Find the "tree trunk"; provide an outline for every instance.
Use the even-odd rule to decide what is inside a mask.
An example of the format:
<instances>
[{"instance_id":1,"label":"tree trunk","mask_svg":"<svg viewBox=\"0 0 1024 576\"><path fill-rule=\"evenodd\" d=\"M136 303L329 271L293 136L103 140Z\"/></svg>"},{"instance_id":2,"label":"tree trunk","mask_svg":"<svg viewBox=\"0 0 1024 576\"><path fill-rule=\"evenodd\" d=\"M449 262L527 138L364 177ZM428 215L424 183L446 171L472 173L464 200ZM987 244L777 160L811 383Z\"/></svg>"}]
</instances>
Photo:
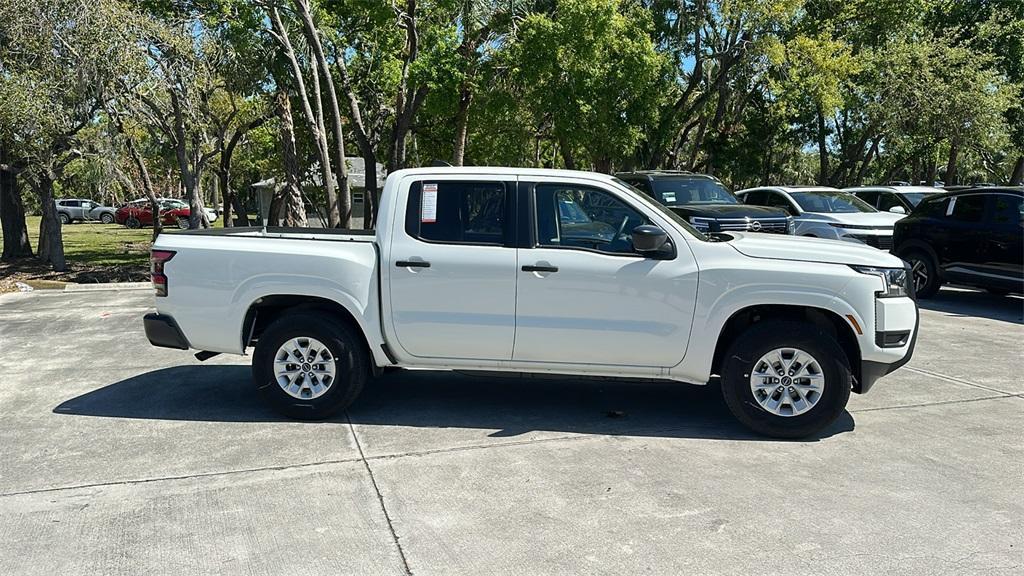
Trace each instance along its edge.
<instances>
[{"instance_id":1,"label":"tree trunk","mask_svg":"<svg viewBox=\"0 0 1024 576\"><path fill-rule=\"evenodd\" d=\"M944 179L945 185L955 185L957 182L957 166L959 150L959 140L955 138L951 140L949 154ZM934 179L931 179L925 184L930 186L934 184Z\"/></svg>"},{"instance_id":2,"label":"tree trunk","mask_svg":"<svg viewBox=\"0 0 1024 576\"><path fill-rule=\"evenodd\" d=\"M62 272L66 271L66 264L62 240L61 225L56 209L53 196L54 175L45 169L38 179L38 186L37 190L42 210L42 219L40 224L38 254L38 258L51 265L55 271Z\"/></svg>"},{"instance_id":3,"label":"tree trunk","mask_svg":"<svg viewBox=\"0 0 1024 576\"><path fill-rule=\"evenodd\" d=\"M20 191L15 173L5 168L8 161L5 155L5 150L0 145L0 224L3 234L3 250L0 259L7 260L33 256L28 235L24 208Z\"/></svg>"},{"instance_id":4,"label":"tree trunk","mask_svg":"<svg viewBox=\"0 0 1024 576\"><path fill-rule=\"evenodd\" d=\"M822 110L819 106L817 109L817 140L819 151L819 169L818 184L825 185L828 183L829 171L829 158L827 146L827 138L825 118Z\"/></svg>"},{"instance_id":5,"label":"tree trunk","mask_svg":"<svg viewBox=\"0 0 1024 576\"><path fill-rule=\"evenodd\" d=\"M563 158L563 161L566 169L571 170L575 170L576 168L575 160L573 154L572 149L567 139L563 136L558 136L559 149Z\"/></svg>"},{"instance_id":6,"label":"tree trunk","mask_svg":"<svg viewBox=\"0 0 1024 576\"><path fill-rule=\"evenodd\" d=\"M279 131L282 148L282 157L285 175L284 184L275 190L275 197L271 203L270 224L278 226L299 227L306 227L308 224L301 192L301 171L298 158L294 133L294 124L289 99L286 93L280 92L277 99L278 103L277 110L279 118Z\"/></svg>"},{"instance_id":7,"label":"tree trunk","mask_svg":"<svg viewBox=\"0 0 1024 576\"><path fill-rule=\"evenodd\" d=\"M1024 155L1022 155L1017 158L1014 169L1011 176L1009 184L1013 186L1018 186L1024 183Z\"/></svg>"},{"instance_id":8,"label":"tree trunk","mask_svg":"<svg viewBox=\"0 0 1024 576\"><path fill-rule=\"evenodd\" d=\"M452 162L453 166L463 166L465 151L467 140L469 110L473 97L473 93L469 86L464 84L460 90L459 102L455 117L455 138L453 150Z\"/></svg>"},{"instance_id":9,"label":"tree trunk","mask_svg":"<svg viewBox=\"0 0 1024 576\"><path fill-rule=\"evenodd\" d=\"M268 10L274 30L279 40L285 49L285 54L289 61L300 99L302 103L304 114L316 142L321 168L323 183L328 204L328 218L329 226L337 228L340 224L340 214L338 210L338 202L326 136L322 121L318 121L311 104L303 75L286 29L281 21L278 9L272 6ZM319 84L318 78L315 74L314 79Z\"/></svg>"},{"instance_id":10,"label":"tree trunk","mask_svg":"<svg viewBox=\"0 0 1024 576\"><path fill-rule=\"evenodd\" d=\"M342 120L333 78L326 60L321 42L310 13L308 0L294 0L302 18L304 30L322 74L327 88L328 99L333 120L336 143L338 186L339 199L336 209L339 214L339 225L344 228L351 228L352 199L348 176L344 143Z\"/></svg>"},{"instance_id":11,"label":"tree trunk","mask_svg":"<svg viewBox=\"0 0 1024 576\"><path fill-rule=\"evenodd\" d=\"M365 177L363 213L363 228L368 230L374 228L376 221L378 199L377 176L377 157L371 138L363 121L360 104L349 78L346 64L342 55L336 55L335 60L350 109L354 134L364 162Z\"/></svg>"}]
</instances>

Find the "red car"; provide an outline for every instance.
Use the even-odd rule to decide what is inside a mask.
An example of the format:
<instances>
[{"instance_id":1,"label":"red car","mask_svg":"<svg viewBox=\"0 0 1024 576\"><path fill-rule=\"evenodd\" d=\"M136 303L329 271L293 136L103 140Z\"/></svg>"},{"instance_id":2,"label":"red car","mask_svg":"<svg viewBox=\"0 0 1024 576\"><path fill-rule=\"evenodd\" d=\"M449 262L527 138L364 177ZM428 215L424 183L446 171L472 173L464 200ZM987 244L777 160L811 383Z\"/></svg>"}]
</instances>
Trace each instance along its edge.
<instances>
[{"instance_id":1,"label":"red car","mask_svg":"<svg viewBox=\"0 0 1024 576\"><path fill-rule=\"evenodd\" d=\"M149 199L140 199L131 202L117 209L114 215L115 222L124 225L129 228L139 228L143 226L151 226L153 222L153 215ZM190 210L189 205L179 200L169 199L159 199L161 223L165 226L176 226L182 229L187 229L189 225Z\"/></svg>"}]
</instances>

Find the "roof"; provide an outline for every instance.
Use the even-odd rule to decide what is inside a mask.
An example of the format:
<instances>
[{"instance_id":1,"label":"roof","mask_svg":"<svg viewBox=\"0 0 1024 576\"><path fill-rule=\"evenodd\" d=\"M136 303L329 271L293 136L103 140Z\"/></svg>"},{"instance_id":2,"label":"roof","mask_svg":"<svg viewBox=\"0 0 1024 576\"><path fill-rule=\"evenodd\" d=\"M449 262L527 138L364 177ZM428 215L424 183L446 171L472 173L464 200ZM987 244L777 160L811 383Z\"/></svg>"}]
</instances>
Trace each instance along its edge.
<instances>
[{"instance_id":1,"label":"roof","mask_svg":"<svg viewBox=\"0 0 1024 576\"><path fill-rule=\"evenodd\" d=\"M973 194L991 194L996 193L1024 195L1024 186L986 186L980 187L947 191L936 195L930 198L940 199L955 196L959 196Z\"/></svg>"},{"instance_id":2,"label":"roof","mask_svg":"<svg viewBox=\"0 0 1024 576\"><path fill-rule=\"evenodd\" d=\"M825 186L762 186L758 187L750 188L738 191L737 194L758 190L769 190L782 191L787 193L800 192L843 192L843 190Z\"/></svg>"},{"instance_id":3,"label":"roof","mask_svg":"<svg viewBox=\"0 0 1024 576\"><path fill-rule=\"evenodd\" d=\"M482 175L552 177L583 178L607 182L612 181L614 177L608 174L585 171L550 169L502 167L449 167L431 167L413 168L398 170L391 174L423 176L421 175Z\"/></svg>"},{"instance_id":4,"label":"roof","mask_svg":"<svg viewBox=\"0 0 1024 576\"><path fill-rule=\"evenodd\" d=\"M945 191L943 189L929 186L909 185L901 185L897 186L885 185L866 185L862 186L844 188L843 190L848 192L865 191L889 191L899 193L940 193Z\"/></svg>"}]
</instances>

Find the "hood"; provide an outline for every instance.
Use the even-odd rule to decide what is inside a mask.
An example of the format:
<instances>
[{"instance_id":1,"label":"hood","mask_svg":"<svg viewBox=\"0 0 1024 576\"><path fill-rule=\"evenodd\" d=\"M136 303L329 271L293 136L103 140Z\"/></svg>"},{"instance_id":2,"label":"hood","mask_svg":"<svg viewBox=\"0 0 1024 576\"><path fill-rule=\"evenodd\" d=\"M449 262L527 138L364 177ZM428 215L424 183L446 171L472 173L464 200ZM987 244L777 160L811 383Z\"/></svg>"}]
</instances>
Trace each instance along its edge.
<instances>
[{"instance_id":1,"label":"hood","mask_svg":"<svg viewBox=\"0 0 1024 576\"><path fill-rule=\"evenodd\" d=\"M742 218L746 217L753 218L784 218L789 215L781 209L741 204L687 204L689 205L668 206L672 211L685 218L690 216L713 218Z\"/></svg>"},{"instance_id":2,"label":"hood","mask_svg":"<svg viewBox=\"0 0 1024 576\"><path fill-rule=\"evenodd\" d=\"M823 213L805 212L799 218L804 221L813 221L834 222L858 226L891 227L899 220L907 215L887 212L866 212L844 213Z\"/></svg>"},{"instance_id":3,"label":"hood","mask_svg":"<svg viewBox=\"0 0 1024 576\"><path fill-rule=\"evenodd\" d=\"M861 243L852 241L832 240L776 234L752 234L737 232L729 232L734 239L728 243L742 254L755 258L773 259L893 268L904 267L902 260L886 252Z\"/></svg>"}]
</instances>

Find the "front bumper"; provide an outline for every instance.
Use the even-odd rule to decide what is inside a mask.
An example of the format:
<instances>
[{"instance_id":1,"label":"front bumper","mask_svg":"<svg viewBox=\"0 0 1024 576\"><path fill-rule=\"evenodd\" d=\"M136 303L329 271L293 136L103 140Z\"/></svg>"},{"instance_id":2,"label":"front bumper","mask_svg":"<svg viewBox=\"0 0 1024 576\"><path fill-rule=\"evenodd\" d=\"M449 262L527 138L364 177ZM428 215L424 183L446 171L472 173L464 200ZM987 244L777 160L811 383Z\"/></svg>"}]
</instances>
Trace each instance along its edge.
<instances>
[{"instance_id":1,"label":"front bumper","mask_svg":"<svg viewBox=\"0 0 1024 576\"><path fill-rule=\"evenodd\" d=\"M143 319L146 336L153 346L186 350L191 347L175 321L171 316L163 315L155 313L150 313L145 315Z\"/></svg>"},{"instance_id":2,"label":"front bumper","mask_svg":"<svg viewBox=\"0 0 1024 576\"><path fill-rule=\"evenodd\" d=\"M919 332L920 313L915 306L915 316L914 327L912 331L909 344L904 355L894 362L881 362L869 360L862 360L859 375L854 384L853 391L861 394L866 393L874 384L877 380L903 366L912 358ZM876 346L879 340L884 341L887 335L897 332L876 332Z\"/></svg>"}]
</instances>

